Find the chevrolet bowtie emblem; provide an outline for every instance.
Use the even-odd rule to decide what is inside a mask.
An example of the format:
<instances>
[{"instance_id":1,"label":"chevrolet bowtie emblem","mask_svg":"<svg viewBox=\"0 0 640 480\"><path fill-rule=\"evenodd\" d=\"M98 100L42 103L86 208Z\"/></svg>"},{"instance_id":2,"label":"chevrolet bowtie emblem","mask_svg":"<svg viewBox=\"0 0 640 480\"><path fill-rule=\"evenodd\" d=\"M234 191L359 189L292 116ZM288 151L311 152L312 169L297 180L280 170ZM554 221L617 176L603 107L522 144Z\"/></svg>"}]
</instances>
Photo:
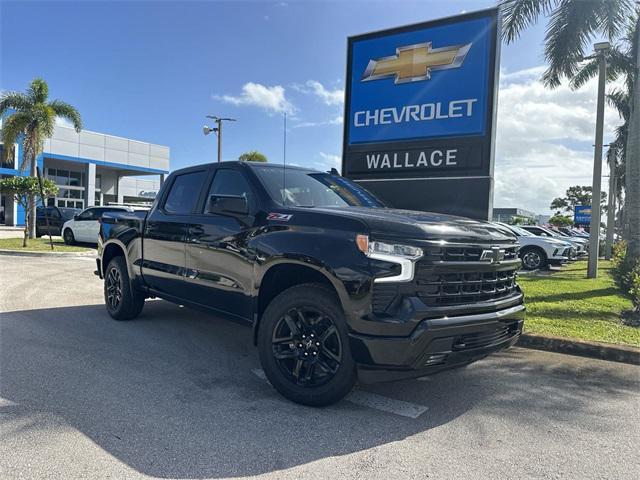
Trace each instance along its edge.
<instances>
[{"instance_id":1,"label":"chevrolet bowtie emblem","mask_svg":"<svg viewBox=\"0 0 640 480\"><path fill-rule=\"evenodd\" d=\"M471 46L471 43L447 47L433 49L430 42L396 48L396 55L370 60L361 81L368 81L391 77L395 77L395 84L431 79L431 71L448 69L460 67Z\"/></svg>"}]
</instances>

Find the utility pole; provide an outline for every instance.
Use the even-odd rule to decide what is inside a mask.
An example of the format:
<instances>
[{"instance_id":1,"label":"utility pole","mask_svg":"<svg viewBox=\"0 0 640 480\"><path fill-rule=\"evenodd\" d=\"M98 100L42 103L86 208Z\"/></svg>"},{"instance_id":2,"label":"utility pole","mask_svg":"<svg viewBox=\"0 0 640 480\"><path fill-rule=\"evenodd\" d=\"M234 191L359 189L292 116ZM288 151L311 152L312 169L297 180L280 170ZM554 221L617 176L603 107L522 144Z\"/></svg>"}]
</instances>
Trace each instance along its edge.
<instances>
[{"instance_id":1,"label":"utility pole","mask_svg":"<svg viewBox=\"0 0 640 480\"><path fill-rule=\"evenodd\" d=\"M221 162L222 154L222 125L224 121L237 121L236 119L230 118L224 118L208 115L205 117L214 120L216 127L210 127L206 125L203 127L203 131L204 135L208 135L212 132L216 133L217 137L217 160L219 164Z\"/></svg>"},{"instance_id":2,"label":"utility pole","mask_svg":"<svg viewBox=\"0 0 640 480\"><path fill-rule=\"evenodd\" d=\"M615 146L610 146L609 171L609 192L607 218L607 226L605 248L605 259L610 260L612 256L612 250L614 238L615 224L616 193L617 189L616 165L617 161L617 150Z\"/></svg>"},{"instance_id":3,"label":"utility pole","mask_svg":"<svg viewBox=\"0 0 640 480\"><path fill-rule=\"evenodd\" d=\"M597 104L594 161L592 192L592 212L590 226L589 249L588 267L587 278L596 278L598 271L598 264L600 233L601 207L602 156L603 142L604 112L605 85L606 83L606 54L610 47L609 42L595 43L594 48L599 59L599 74Z\"/></svg>"}]
</instances>

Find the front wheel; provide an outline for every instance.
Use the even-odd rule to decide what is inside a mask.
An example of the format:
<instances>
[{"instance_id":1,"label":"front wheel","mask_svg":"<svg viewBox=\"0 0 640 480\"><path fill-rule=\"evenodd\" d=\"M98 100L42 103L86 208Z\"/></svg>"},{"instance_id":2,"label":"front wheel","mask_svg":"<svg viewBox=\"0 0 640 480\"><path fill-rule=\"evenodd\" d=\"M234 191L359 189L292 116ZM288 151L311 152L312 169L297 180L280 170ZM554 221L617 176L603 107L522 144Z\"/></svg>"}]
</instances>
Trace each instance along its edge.
<instances>
[{"instance_id":1,"label":"front wheel","mask_svg":"<svg viewBox=\"0 0 640 480\"><path fill-rule=\"evenodd\" d=\"M521 257L524 270L530 270L528 271L544 268L547 264L547 258L545 254L540 250L536 248L526 248L521 251Z\"/></svg>"},{"instance_id":2,"label":"front wheel","mask_svg":"<svg viewBox=\"0 0 640 480\"><path fill-rule=\"evenodd\" d=\"M141 312L144 306L145 296L140 292L135 290L131 284L129 277L125 259L121 256L117 256L110 261L105 271L104 278L104 295L106 307L108 312L111 317L117 320L129 320L138 316Z\"/></svg>"},{"instance_id":3,"label":"front wheel","mask_svg":"<svg viewBox=\"0 0 640 480\"><path fill-rule=\"evenodd\" d=\"M72 245L75 244L75 238L73 233L71 229L70 228L66 228L63 233L63 237L64 243L68 245Z\"/></svg>"},{"instance_id":4,"label":"front wheel","mask_svg":"<svg viewBox=\"0 0 640 480\"><path fill-rule=\"evenodd\" d=\"M306 284L289 288L273 299L262 316L258 336L259 355L264 372L275 389L285 397L297 403L313 406L326 406L339 401L353 389L356 381L356 365L351 355L345 318L341 307L334 293L321 284Z\"/></svg>"}]
</instances>

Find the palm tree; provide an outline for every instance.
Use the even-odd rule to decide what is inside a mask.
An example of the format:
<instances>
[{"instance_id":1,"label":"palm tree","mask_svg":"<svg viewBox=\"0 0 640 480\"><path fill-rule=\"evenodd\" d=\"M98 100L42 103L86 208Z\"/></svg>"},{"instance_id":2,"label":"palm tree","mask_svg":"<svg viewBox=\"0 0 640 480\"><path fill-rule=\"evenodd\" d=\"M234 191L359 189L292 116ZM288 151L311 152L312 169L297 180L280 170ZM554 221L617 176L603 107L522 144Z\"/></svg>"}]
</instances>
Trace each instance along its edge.
<instances>
[{"instance_id":1,"label":"palm tree","mask_svg":"<svg viewBox=\"0 0 640 480\"><path fill-rule=\"evenodd\" d=\"M42 152L45 139L52 136L56 118L60 117L69 120L73 125L76 131L80 132L82 125L80 114L74 107L60 100L48 101L49 89L47 83L42 79L36 78L30 84L25 93L19 92L5 92L0 95L0 118L9 113L3 121L1 138L5 146L4 151L5 156L13 155L13 148L7 148L22 139L23 156L19 169L23 172L29 170L31 176L36 176L36 169L37 157ZM33 238L35 234L35 197L31 197L30 201L29 224L29 237Z\"/></svg>"},{"instance_id":2,"label":"palm tree","mask_svg":"<svg viewBox=\"0 0 640 480\"><path fill-rule=\"evenodd\" d=\"M640 260L640 88L634 88L638 84L639 72L638 47L640 40L639 11L632 0L498 0L504 17L503 30L503 39L508 43L515 41L523 29L537 22L542 15L549 19L544 42L544 49L548 67L542 78L545 85L551 88L559 86L563 79L571 80L573 88L579 86L596 74L597 64L593 59L586 58L586 50L594 38L606 38L614 44L608 59L610 79L624 74L626 91L610 92L608 98L620 111L628 109L628 120L616 133L618 144L624 146L622 153L625 165L625 237L628 242L626 263L631 266Z\"/></svg>"}]
</instances>

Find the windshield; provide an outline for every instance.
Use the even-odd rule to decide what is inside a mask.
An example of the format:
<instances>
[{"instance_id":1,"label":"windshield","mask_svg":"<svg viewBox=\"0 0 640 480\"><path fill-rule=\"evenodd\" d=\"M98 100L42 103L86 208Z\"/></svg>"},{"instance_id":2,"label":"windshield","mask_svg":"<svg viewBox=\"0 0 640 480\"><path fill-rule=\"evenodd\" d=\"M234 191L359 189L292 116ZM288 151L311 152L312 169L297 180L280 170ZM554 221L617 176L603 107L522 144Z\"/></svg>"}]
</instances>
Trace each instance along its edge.
<instances>
[{"instance_id":1,"label":"windshield","mask_svg":"<svg viewBox=\"0 0 640 480\"><path fill-rule=\"evenodd\" d=\"M509 225L509 228L517 234L517 235L522 236L534 236L532 233L520 227L513 225Z\"/></svg>"},{"instance_id":2,"label":"windshield","mask_svg":"<svg viewBox=\"0 0 640 480\"><path fill-rule=\"evenodd\" d=\"M285 174L284 169L277 167L258 167L254 169L270 196L275 202L281 205L307 207L325 207L358 206L377 208L383 208L384 204L372 194L355 183L340 176L325 173L292 169L287 169Z\"/></svg>"}]
</instances>

